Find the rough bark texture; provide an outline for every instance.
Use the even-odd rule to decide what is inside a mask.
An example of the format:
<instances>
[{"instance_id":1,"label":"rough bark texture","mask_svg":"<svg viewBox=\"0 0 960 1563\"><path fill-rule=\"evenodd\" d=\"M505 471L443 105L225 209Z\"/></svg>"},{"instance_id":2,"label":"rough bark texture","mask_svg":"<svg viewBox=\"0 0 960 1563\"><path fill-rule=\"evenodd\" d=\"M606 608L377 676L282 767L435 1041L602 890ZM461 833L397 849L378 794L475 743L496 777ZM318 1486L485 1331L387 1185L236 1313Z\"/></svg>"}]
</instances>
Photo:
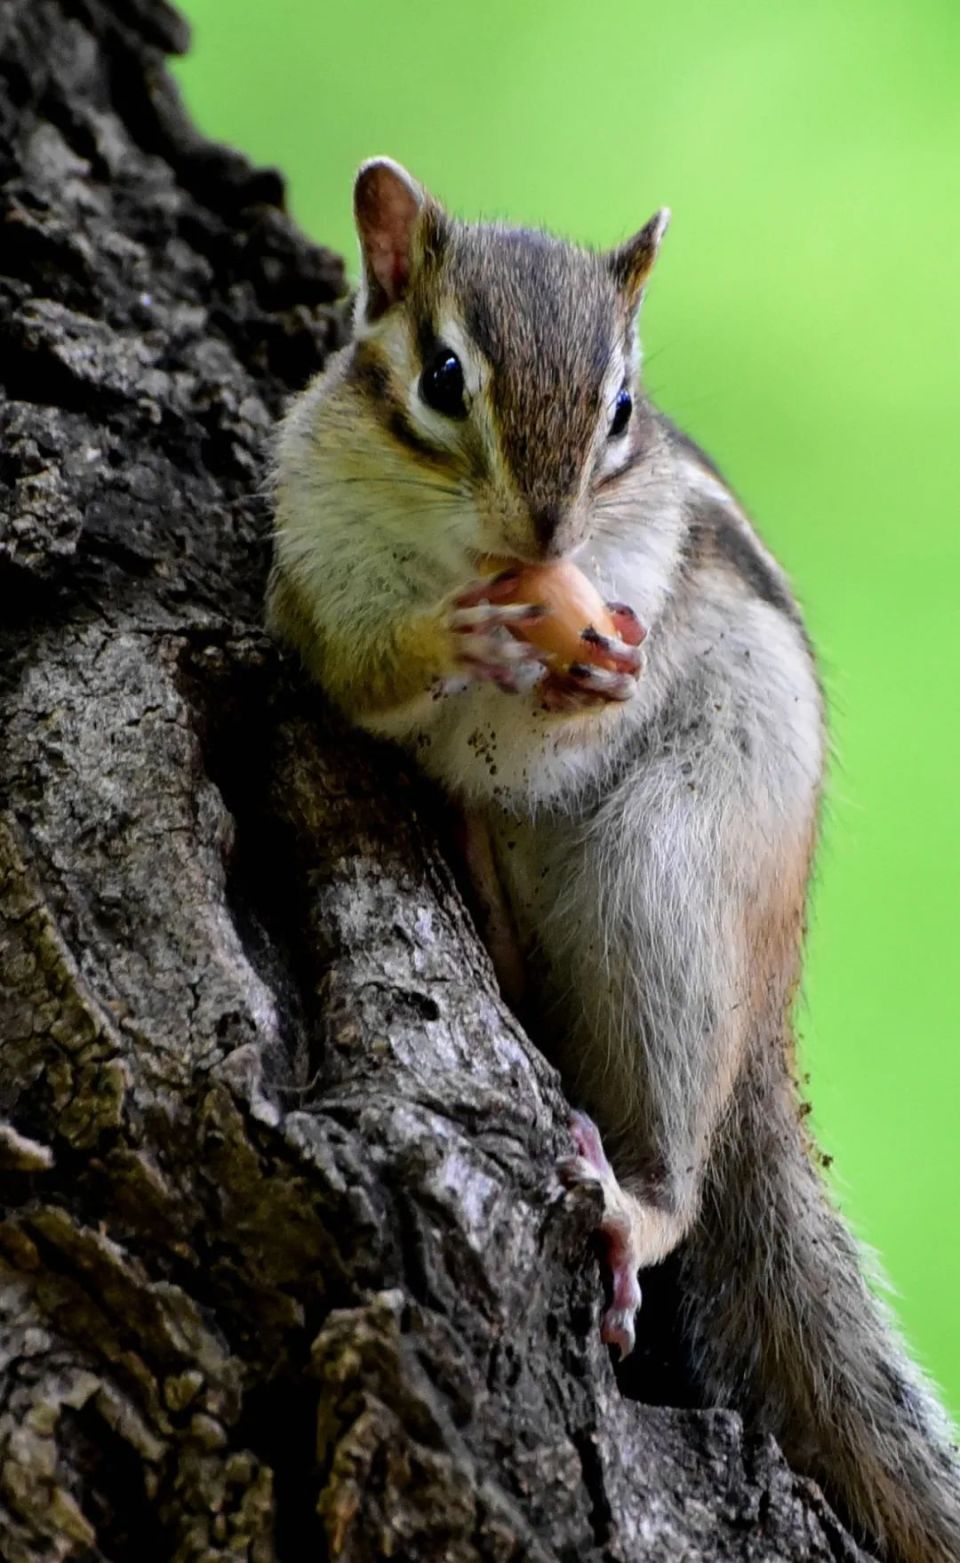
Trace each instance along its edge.
<instances>
[{"instance_id":1,"label":"rough bark texture","mask_svg":"<svg viewBox=\"0 0 960 1563\"><path fill-rule=\"evenodd\" d=\"M163 53L185 47L184 26L161 0L2 0L0 7L0 804L0 1178L0 1555L5 1560L443 1559L448 1560L839 1560L858 1556L816 1491L730 1413L645 1407L622 1397L595 1328L600 1283L588 1249L592 1203L561 1195L552 1173L567 1112L555 1076L504 1007L434 833L437 805L398 764L346 736L259 630L269 522L259 487L270 420L336 342L340 261L299 236L282 211L282 182L192 131L164 72ZM685 1393L654 1312L633 1386L669 1402Z\"/></svg>"}]
</instances>

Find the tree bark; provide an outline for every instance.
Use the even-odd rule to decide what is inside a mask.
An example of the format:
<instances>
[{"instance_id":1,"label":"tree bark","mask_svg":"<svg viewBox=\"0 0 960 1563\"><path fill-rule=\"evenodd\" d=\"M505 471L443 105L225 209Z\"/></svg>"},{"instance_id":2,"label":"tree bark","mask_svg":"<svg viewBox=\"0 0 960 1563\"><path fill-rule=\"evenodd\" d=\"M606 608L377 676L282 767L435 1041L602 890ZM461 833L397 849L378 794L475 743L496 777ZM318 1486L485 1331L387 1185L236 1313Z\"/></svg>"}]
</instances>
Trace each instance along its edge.
<instances>
[{"instance_id":1,"label":"tree bark","mask_svg":"<svg viewBox=\"0 0 960 1563\"><path fill-rule=\"evenodd\" d=\"M397 760L347 734L260 630L269 534L263 451L276 412L339 341L340 260L304 240L284 214L281 178L201 139L186 119L162 60L187 44L183 22L160 0L4 0L0 9L0 863L0 1179L0 1556L6 1560L447 1560L834 1560L859 1556L812 1485L791 1474L771 1442L745 1434L732 1412L652 1407L624 1397L596 1331L601 1284L590 1254L591 1198L563 1195L553 1175L567 1112L555 1074L504 1006L441 848L443 806ZM641 1398L688 1403L667 1273L627 1388Z\"/></svg>"}]
</instances>

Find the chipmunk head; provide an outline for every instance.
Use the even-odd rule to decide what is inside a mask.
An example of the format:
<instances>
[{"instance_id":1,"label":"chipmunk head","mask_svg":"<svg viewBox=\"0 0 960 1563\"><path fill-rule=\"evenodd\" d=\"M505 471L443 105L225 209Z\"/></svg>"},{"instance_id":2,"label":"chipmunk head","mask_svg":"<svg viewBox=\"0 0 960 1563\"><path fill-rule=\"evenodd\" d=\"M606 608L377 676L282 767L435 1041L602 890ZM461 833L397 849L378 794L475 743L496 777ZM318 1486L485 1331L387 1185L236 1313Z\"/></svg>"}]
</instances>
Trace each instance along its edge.
<instances>
[{"instance_id":1,"label":"chipmunk head","mask_svg":"<svg viewBox=\"0 0 960 1563\"><path fill-rule=\"evenodd\" d=\"M355 209L364 276L356 304L353 377L392 439L462 497L476 550L539 560L568 555L589 535L593 498L636 459L642 437L638 412L636 314L670 213L662 209L628 242L608 254L592 253L538 232L457 223L401 166L380 157L362 165L355 184Z\"/></svg>"}]
</instances>

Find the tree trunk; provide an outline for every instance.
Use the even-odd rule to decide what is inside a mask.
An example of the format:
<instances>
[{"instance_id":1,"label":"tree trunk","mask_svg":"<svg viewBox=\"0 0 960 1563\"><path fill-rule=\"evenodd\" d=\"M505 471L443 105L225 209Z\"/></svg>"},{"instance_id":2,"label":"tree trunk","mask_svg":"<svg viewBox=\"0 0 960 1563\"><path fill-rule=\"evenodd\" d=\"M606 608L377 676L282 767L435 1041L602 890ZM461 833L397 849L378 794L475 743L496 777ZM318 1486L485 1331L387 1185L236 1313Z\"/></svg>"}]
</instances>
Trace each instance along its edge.
<instances>
[{"instance_id":1,"label":"tree trunk","mask_svg":"<svg viewBox=\"0 0 960 1563\"><path fill-rule=\"evenodd\" d=\"M591 1198L562 1195L551 1169L565 1146L565 1107L555 1075L505 1007L437 840L438 800L389 756L347 734L260 631L270 520L262 488L266 437L280 406L337 344L341 262L299 235L283 213L281 179L200 138L185 119L162 57L185 46L185 27L161 0L1 0L0 42L0 673L3 721L0 767L0 1170L0 1555L5 1560L440 1560L851 1559L858 1556L815 1490L728 1412L656 1409L623 1397L595 1328L601 1284L590 1253ZM684 1403L667 1275L631 1380L635 1396Z\"/></svg>"}]
</instances>

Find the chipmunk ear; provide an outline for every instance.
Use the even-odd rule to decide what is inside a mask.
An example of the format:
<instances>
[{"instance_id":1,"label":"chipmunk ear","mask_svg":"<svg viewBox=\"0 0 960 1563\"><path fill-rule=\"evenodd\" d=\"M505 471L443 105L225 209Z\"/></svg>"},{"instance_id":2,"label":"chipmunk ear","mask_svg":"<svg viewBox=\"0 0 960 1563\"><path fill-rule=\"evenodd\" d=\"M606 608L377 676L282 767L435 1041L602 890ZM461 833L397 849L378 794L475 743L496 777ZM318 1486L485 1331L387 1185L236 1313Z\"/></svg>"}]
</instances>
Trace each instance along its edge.
<instances>
[{"instance_id":1,"label":"chipmunk ear","mask_svg":"<svg viewBox=\"0 0 960 1563\"><path fill-rule=\"evenodd\" d=\"M403 167L387 157L379 157L366 162L359 168L354 187L354 210L364 269L364 283L358 302L358 317L372 322L405 295L418 254L437 246L443 217L440 207Z\"/></svg>"},{"instance_id":2,"label":"chipmunk ear","mask_svg":"<svg viewBox=\"0 0 960 1563\"><path fill-rule=\"evenodd\" d=\"M607 260L617 285L627 297L632 308L639 305L645 284L654 264L662 238L669 224L671 215L669 209L663 207L633 237L607 255Z\"/></svg>"}]
</instances>

